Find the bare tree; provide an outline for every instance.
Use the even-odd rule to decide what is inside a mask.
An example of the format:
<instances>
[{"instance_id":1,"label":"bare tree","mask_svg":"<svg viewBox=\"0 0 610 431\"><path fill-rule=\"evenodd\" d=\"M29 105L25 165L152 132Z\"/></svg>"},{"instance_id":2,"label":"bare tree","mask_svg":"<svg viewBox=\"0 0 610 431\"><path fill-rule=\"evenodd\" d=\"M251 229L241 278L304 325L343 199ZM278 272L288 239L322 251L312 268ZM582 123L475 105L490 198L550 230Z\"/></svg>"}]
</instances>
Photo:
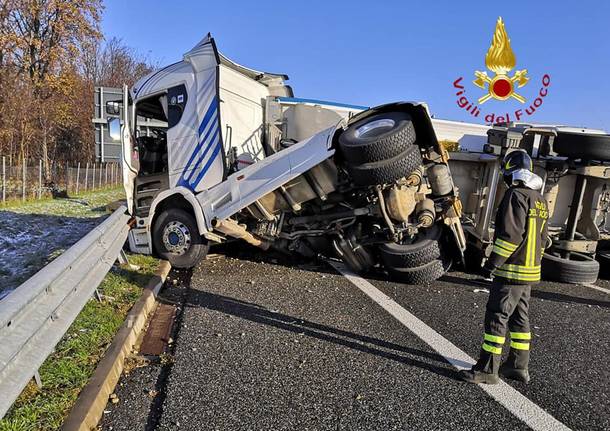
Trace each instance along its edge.
<instances>
[{"instance_id":1,"label":"bare tree","mask_svg":"<svg viewBox=\"0 0 610 431\"><path fill-rule=\"evenodd\" d=\"M97 66L95 72L95 81L97 85L119 87L123 84L133 85L137 80L151 72L155 66L151 63L149 59L140 55L131 48L124 44L122 40L114 37L106 42L98 51L97 60Z\"/></svg>"}]
</instances>

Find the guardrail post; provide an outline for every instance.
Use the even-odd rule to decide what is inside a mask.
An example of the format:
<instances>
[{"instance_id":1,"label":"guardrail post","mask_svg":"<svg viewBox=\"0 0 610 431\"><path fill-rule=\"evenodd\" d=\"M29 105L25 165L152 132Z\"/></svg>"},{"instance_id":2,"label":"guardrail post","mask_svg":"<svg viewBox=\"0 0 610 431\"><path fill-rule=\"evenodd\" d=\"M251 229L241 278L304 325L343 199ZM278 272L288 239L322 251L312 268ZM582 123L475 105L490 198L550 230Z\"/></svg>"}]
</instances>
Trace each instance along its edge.
<instances>
[{"instance_id":1,"label":"guardrail post","mask_svg":"<svg viewBox=\"0 0 610 431\"><path fill-rule=\"evenodd\" d=\"M126 254L124 250L120 250L117 260L118 260L120 265L125 265L129 264L129 262Z\"/></svg>"},{"instance_id":2,"label":"guardrail post","mask_svg":"<svg viewBox=\"0 0 610 431\"><path fill-rule=\"evenodd\" d=\"M76 185L75 193L77 196L79 192L79 188L80 170L80 162L78 162L77 167Z\"/></svg>"},{"instance_id":3,"label":"guardrail post","mask_svg":"<svg viewBox=\"0 0 610 431\"><path fill-rule=\"evenodd\" d=\"M132 264L128 261L128 259L127 255L123 249L121 249L118 254L117 259L118 262L120 267L125 267L131 270L138 271L140 268L140 266Z\"/></svg>"},{"instance_id":4,"label":"guardrail post","mask_svg":"<svg viewBox=\"0 0 610 431\"><path fill-rule=\"evenodd\" d=\"M33 377L34 377L35 382L39 389L43 388L42 387L42 383L41 378L39 372L40 371L36 371Z\"/></svg>"}]
</instances>

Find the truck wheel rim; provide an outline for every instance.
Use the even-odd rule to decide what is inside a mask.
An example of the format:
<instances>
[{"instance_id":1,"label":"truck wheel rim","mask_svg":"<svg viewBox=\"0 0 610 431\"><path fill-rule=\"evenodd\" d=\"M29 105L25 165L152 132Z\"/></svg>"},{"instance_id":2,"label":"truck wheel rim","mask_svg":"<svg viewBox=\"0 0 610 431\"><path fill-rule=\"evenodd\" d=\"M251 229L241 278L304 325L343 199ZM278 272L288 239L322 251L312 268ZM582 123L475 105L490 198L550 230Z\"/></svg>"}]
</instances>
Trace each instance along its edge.
<instances>
[{"instance_id":1,"label":"truck wheel rim","mask_svg":"<svg viewBox=\"0 0 610 431\"><path fill-rule=\"evenodd\" d=\"M383 128L384 129L389 129L393 128L395 124L394 120L388 118L384 119L379 119L363 125L357 128L354 135L358 138L362 137L367 134L377 129Z\"/></svg>"},{"instance_id":2,"label":"truck wheel rim","mask_svg":"<svg viewBox=\"0 0 610 431\"><path fill-rule=\"evenodd\" d=\"M186 253L191 244L191 235L189 229L182 223L178 221L172 221L165 226L163 233L163 244L167 251L176 255L182 255Z\"/></svg>"}]
</instances>

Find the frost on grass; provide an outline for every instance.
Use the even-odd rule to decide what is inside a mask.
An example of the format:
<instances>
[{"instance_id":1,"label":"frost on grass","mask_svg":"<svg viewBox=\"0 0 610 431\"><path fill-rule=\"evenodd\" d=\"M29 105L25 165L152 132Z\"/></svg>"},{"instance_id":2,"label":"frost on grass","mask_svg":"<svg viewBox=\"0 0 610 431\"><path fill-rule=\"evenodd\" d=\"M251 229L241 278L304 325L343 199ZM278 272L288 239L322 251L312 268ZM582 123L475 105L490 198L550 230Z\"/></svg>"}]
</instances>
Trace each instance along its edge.
<instances>
[{"instance_id":1,"label":"frost on grass","mask_svg":"<svg viewBox=\"0 0 610 431\"><path fill-rule=\"evenodd\" d=\"M109 215L105 209L105 205L124 196L121 190L107 190L87 194L74 198L49 200L27 203L23 205L4 208L0 208L0 294L16 287L80 239Z\"/></svg>"}]
</instances>

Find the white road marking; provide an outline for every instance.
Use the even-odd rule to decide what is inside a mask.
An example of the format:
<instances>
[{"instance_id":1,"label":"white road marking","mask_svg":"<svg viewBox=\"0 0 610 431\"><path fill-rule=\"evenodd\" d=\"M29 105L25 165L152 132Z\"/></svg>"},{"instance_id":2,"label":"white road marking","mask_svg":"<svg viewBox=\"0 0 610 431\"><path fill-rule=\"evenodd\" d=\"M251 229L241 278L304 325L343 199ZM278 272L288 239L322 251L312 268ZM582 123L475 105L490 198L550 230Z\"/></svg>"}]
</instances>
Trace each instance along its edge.
<instances>
[{"instance_id":1,"label":"white road marking","mask_svg":"<svg viewBox=\"0 0 610 431\"><path fill-rule=\"evenodd\" d=\"M353 273L341 263L330 261L331 265L364 293L433 349L458 370L469 368L476 361L460 349L375 287L369 282ZM534 430L554 431L561 430L571 430L566 425L559 421L540 407L502 380L498 385L478 385L499 403Z\"/></svg>"},{"instance_id":2,"label":"white road marking","mask_svg":"<svg viewBox=\"0 0 610 431\"><path fill-rule=\"evenodd\" d=\"M600 287L593 284L582 284L582 286L588 287L605 293L608 294L610 294L610 290L605 288Z\"/></svg>"}]
</instances>

